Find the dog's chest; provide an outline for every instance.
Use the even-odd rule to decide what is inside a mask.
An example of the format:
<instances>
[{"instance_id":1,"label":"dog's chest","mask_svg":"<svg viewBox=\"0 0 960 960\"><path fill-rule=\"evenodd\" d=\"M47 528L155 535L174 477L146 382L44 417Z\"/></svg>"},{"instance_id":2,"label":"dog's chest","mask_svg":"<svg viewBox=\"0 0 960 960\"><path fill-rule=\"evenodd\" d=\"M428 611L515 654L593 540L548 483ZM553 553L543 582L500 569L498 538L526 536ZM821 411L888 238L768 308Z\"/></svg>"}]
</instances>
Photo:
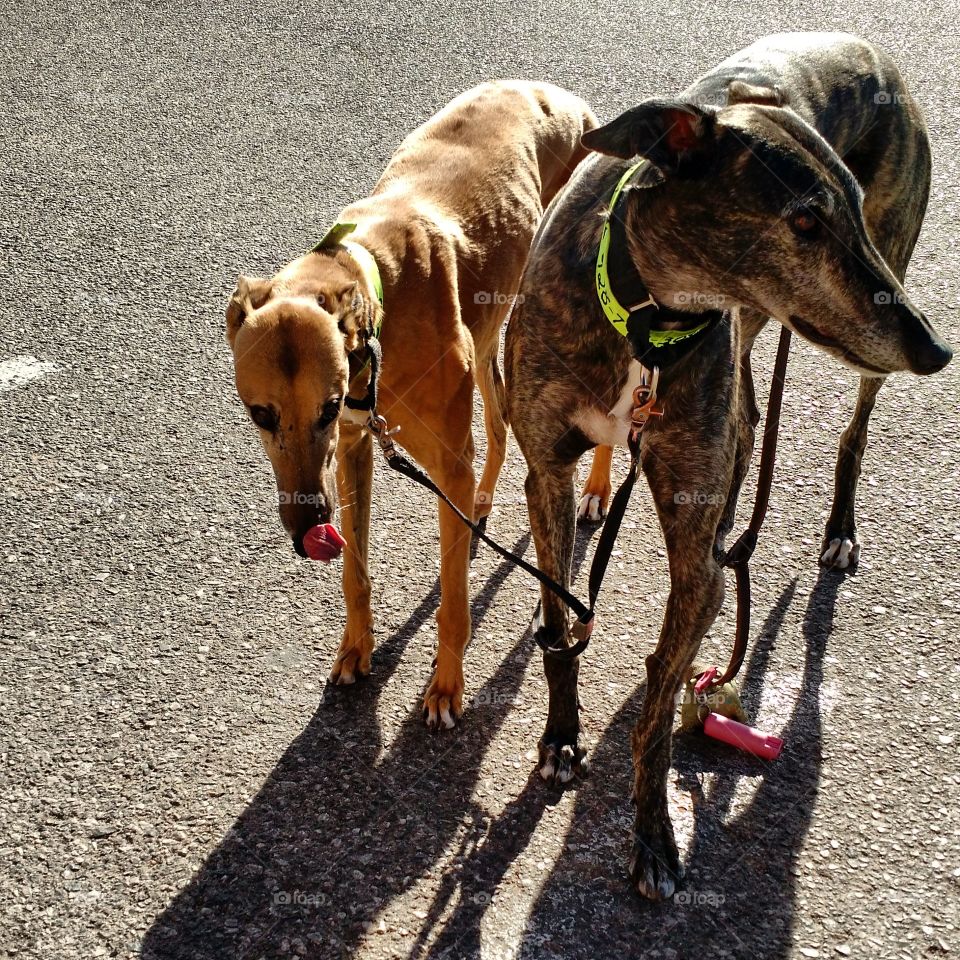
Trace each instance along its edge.
<instances>
[{"instance_id":1,"label":"dog's chest","mask_svg":"<svg viewBox=\"0 0 960 960\"><path fill-rule=\"evenodd\" d=\"M584 405L574 415L573 422L593 443L613 446L627 446L628 433L631 425L631 414L633 406L633 391L641 382L642 365L637 360L631 360L626 380L612 409L605 413L593 406Z\"/></svg>"}]
</instances>

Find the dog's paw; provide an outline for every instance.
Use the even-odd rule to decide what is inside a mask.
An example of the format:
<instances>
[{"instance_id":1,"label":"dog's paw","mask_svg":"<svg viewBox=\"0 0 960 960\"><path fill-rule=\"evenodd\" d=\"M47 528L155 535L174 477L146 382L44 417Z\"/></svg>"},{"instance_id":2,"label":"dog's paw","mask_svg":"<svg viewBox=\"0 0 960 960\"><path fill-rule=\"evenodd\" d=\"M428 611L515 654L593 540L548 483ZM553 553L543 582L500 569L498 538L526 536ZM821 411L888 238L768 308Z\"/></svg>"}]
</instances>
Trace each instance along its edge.
<instances>
[{"instance_id":1,"label":"dog's paw","mask_svg":"<svg viewBox=\"0 0 960 960\"><path fill-rule=\"evenodd\" d=\"M629 874L632 883L640 895L652 900L665 900L671 898L682 882L683 874L671 824L668 815L664 812L660 818L650 819L643 825L638 821L634 829Z\"/></svg>"},{"instance_id":2,"label":"dog's paw","mask_svg":"<svg viewBox=\"0 0 960 960\"><path fill-rule=\"evenodd\" d=\"M455 727L463 712L463 684L462 679L452 684L442 684L435 675L425 694L423 702L423 714L425 723L429 729L451 729Z\"/></svg>"},{"instance_id":3,"label":"dog's paw","mask_svg":"<svg viewBox=\"0 0 960 960\"><path fill-rule=\"evenodd\" d=\"M358 678L370 674L373 645L372 631L368 629L360 633L359 637L352 636L349 631L345 630L337 655L329 676L329 682L335 685L349 685L354 683Z\"/></svg>"},{"instance_id":4,"label":"dog's paw","mask_svg":"<svg viewBox=\"0 0 960 960\"><path fill-rule=\"evenodd\" d=\"M826 568L842 570L855 568L858 564L861 546L854 535L832 537L828 537L824 542L820 559L820 564Z\"/></svg>"},{"instance_id":5,"label":"dog's paw","mask_svg":"<svg viewBox=\"0 0 960 960\"><path fill-rule=\"evenodd\" d=\"M585 492L582 497L578 508L577 515L578 520L593 522L598 522L602 520L606 513L607 503L607 499L598 494Z\"/></svg>"},{"instance_id":6,"label":"dog's paw","mask_svg":"<svg viewBox=\"0 0 960 960\"><path fill-rule=\"evenodd\" d=\"M589 772L590 766L584 749L578 746L576 737L570 738L555 736L541 740L539 747L539 772L542 779L551 785L564 785L578 776L586 776Z\"/></svg>"}]
</instances>

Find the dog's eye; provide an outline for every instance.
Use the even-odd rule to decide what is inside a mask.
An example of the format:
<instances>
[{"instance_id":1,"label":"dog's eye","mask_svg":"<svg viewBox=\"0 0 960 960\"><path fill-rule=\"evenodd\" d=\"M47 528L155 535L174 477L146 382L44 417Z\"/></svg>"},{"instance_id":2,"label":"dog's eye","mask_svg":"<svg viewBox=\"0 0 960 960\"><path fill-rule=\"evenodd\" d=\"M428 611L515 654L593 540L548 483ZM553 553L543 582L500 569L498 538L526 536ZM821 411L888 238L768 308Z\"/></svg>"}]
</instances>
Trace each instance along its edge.
<instances>
[{"instance_id":1,"label":"dog's eye","mask_svg":"<svg viewBox=\"0 0 960 960\"><path fill-rule=\"evenodd\" d=\"M256 425L260 428L267 431L272 432L276 430L278 419L275 412L270 407L256 406L250 407L250 415Z\"/></svg>"},{"instance_id":2,"label":"dog's eye","mask_svg":"<svg viewBox=\"0 0 960 960\"><path fill-rule=\"evenodd\" d=\"M317 422L317 426L318 430L324 430L330 426L340 413L342 401L340 397L329 400L324 406L321 415Z\"/></svg>"},{"instance_id":3,"label":"dog's eye","mask_svg":"<svg viewBox=\"0 0 960 960\"><path fill-rule=\"evenodd\" d=\"M820 225L820 221L812 210L808 208L800 208L792 213L790 217L790 227L799 235L808 238L813 236L818 232Z\"/></svg>"}]
</instances>

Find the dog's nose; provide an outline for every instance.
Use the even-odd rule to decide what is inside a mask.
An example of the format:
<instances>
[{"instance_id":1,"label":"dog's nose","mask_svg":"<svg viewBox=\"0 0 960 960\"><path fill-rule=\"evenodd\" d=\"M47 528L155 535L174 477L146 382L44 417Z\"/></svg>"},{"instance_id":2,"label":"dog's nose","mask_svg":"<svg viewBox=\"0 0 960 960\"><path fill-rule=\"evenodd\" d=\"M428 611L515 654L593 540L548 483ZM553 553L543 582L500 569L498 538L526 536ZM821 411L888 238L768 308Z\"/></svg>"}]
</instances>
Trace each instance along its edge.
<instances>
[{"instance_id":1,"label":"dog's nose","mask_svg":"<svg viewBox=\"0 0 960 960\"><path fill-rule=\"evenodd\" d=\"M298 534L293 537L293 546L296 554L302 558L307 558L307 553L304 546L304 534Z\"/></svg>"},{"instance_id":2,"label":"dog's nose","mask_svg":"<svg viewBox=\"0 0 960 960\"><path fill-rule=\"evenodd\" d=\"M953 352L949 345L938 339L930 339L925 342L916 346L912 352L913 372L922 375L927 375L939 372L953 359Z\"/></svg>"}]
</instances>

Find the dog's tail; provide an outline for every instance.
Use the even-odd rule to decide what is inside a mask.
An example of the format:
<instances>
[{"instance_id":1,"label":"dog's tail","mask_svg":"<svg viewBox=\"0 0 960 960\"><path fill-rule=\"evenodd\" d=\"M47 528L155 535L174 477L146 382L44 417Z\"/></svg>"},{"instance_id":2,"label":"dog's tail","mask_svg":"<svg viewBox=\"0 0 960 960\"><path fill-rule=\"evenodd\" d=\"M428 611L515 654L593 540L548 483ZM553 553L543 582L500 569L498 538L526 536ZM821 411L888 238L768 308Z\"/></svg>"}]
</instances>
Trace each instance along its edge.
<instances>
[{"instance_id":1,"label":"dog's tail","mask_svg":"<svg viewBox=\"0 0 960 960\"><path fill-rule=\"evenodd\" d=\"M505 385L497 355L495 353L490 360L490 372L497 404L499 407L501 415L506 426L510 427L509 412L507 401Z\"/></svg>"}]
</instances>

